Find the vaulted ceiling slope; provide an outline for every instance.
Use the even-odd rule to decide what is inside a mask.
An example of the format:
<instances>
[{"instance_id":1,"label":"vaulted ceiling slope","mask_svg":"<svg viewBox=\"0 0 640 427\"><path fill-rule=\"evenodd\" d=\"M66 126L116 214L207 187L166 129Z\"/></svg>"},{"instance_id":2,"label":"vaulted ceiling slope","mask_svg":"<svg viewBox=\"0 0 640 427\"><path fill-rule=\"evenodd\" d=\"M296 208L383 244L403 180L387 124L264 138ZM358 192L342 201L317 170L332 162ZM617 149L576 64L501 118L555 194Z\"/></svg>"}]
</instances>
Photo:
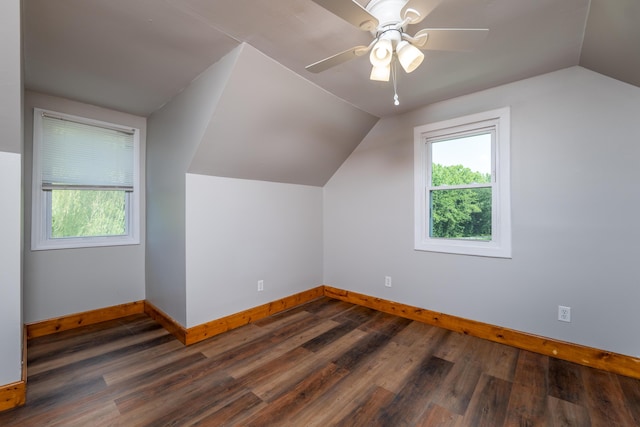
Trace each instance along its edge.
<instances>
[{"instance_id":1,"label":"vaulted ceiling slope","mask_svg":"<svg viewBox=\"0 0 640 427\"><path fill-rule=\"evenodd\" d=\"M640 0L592 0L580 59L581 66L636 86L640 86Z\"/></svg>"},{"instance_id":2,"label":"vaulted ceiling slope","mask_svg":"<svg viewBox=\"0 0 640 427\"><path fill-rule=\"evenodd\" d=\"M147 116L167 102L190 83L193 79L239 44L236 40L212 28L209 24L163 1L149 0L23 0L24 63L25 88L138 115Z\"/></svg>"},{"instance_id":3,"label":"vaulted ceiling slope","mask_svg":"<svg viewBox=\"0 0 640 427\"><path fill-rule=\"evenodd\" d=\"M25 80L26 88L140 115L147 116L167 102L198 75L241 43L246 42L295 73L361 109L379 117L407 111L416 107L574 65L580 65L635 85L640 85L640 25L640 1L634 0L446 0L417 27L485 27L490 29L489 37L479 50L470 53L429 52L422 66L411 74L401 74L398 84L401 105L394 107L392 100L393 92L389 84L369 81L367 58L360 58L318 74L305 71L305 65L353 46L369 43L370 35L355 28L310 0L235 0L231 1L183 0L23 0ZM358 0L363 6L369 1Z\"/></svg>"},{"instance_id":4,"label":"vaulted ceiling slope","mask_svg":"<svg viewBox=\"0 0 640 427\"><path fill-rule=\"evenodd\" d=\"M304 79L247 44L242 44L232 70L189 167L189 172L208 175L319 186L323 186L379 119L353 106Z\"/></svg>"}]
</instances>

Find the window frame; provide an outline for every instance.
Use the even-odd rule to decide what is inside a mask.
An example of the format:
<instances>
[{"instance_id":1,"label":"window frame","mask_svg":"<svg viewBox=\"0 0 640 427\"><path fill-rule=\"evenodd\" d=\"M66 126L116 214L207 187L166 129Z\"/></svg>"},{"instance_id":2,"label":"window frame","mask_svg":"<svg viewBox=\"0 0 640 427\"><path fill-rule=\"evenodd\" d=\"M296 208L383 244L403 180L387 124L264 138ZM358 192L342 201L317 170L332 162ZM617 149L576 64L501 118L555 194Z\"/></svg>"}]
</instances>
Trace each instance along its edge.
<instances>
[{"instance_id":1,"label":"window frame","mask_svg":"<svg viewBox=\"0 0 640 427\"><path fill-rule=\"evenodd\" d=\"M510 108L506 107L414 127L414 250L503 258L511 258L510 167ZM430 236L431 212L430 203L431 179L431 144L458 135L463 136L492 128L495 133L492 143L492 166L491 177L492 199L492 240L434 238ZM465 186L459 188L473 188L473 185ZM450 189L455 189L460 186L451 186Z\"/></svg>"},{"instance_id":2,"label":"window frame","mask_svg":"<svg viewBox=\"0 0 640 427\"><path fill-rule=\"evenodd\" d=\"M33 132L32 183L31 242L31 250L35 251L44 250L133 245L140 244L140 129L136 128L44 109L34 107ZM42 119L44 115L91 126L102 127L129 132L133 132L133 190L125 193L125 208L126 234L114 236L96 236L52 238L51 233L52 214L51 209L52 192L43 190L41 177L42 165L41 152L43 133Z\"/></svg>"}]
</instances>

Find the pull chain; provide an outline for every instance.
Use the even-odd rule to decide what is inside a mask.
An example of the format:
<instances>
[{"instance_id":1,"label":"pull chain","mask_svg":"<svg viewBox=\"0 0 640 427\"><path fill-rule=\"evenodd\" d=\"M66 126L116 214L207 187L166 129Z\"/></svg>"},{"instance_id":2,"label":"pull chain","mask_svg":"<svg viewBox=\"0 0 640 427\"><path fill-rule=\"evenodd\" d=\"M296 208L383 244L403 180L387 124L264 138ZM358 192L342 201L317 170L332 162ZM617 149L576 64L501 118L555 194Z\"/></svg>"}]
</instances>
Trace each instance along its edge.
<instances>
[{"instance_id":1,"label":"pull chain","mask_svg":"<svg viewBox=\"0 0 640 427\"><path fill-rule=\"evenodd\" d=\"M399 105L399 100L397 92L397 62L394 57L394 59L391 65L391 70L392 78L394 93L394 105L397 106Z\"/></svg>"}]
</instances>

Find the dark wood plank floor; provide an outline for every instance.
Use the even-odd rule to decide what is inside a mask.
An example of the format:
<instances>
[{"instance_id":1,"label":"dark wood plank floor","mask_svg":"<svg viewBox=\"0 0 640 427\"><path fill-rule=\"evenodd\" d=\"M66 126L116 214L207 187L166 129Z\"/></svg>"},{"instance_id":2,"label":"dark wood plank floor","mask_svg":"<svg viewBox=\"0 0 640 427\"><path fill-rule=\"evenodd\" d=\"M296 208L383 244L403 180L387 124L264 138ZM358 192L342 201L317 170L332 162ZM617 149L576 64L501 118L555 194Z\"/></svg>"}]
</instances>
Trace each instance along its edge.
<instances>
[{"instance_id":1,"label":"dark wood plank floor","mask_svg":"<svg viewBox=\"0 0 640 427\"><path fill-rule=\"evenodd\" d=\"M321 299L189 347L184 347L150 318L139 315L35 339L29 342L27 405L1 414L0 426L350 426L640 426L640 381L627 378L470 337L327 298Z\"/></svg>"}]
</instances>

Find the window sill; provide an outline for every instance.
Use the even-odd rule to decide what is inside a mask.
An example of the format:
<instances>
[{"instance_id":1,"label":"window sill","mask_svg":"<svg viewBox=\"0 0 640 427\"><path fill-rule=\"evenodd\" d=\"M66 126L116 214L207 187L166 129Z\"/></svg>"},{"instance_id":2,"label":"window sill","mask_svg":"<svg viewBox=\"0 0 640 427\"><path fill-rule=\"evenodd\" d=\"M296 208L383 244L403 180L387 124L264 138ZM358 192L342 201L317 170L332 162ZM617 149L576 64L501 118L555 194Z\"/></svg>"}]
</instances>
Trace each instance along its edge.
<instances>
[{"instance_id":1,"label":"window sill","mask_svg":"<svg viewBox=\"0 0 640 427\"><path fill-rule=\"evenodd\" d=\"M125 246L138 245L140 244L140 239L126 236L122 237L82 238L64 238L39 242L33 244L31 250L34 251L54 250L63 249L73 249L99 247Z\"/></svg>"},{"instance_id":2,"label":"window sill","mask_svg":"<svg viewBox=\"0 0 640 427\"><path fill-rule=\"evenodd\" d=\"M493 242L474 242L450 240L441 241L428 241L416 242L414 250L421 251L444 253L463 255L499 258L512 258L510 247L499 246Z\"/></svg>"}]
</instances>

